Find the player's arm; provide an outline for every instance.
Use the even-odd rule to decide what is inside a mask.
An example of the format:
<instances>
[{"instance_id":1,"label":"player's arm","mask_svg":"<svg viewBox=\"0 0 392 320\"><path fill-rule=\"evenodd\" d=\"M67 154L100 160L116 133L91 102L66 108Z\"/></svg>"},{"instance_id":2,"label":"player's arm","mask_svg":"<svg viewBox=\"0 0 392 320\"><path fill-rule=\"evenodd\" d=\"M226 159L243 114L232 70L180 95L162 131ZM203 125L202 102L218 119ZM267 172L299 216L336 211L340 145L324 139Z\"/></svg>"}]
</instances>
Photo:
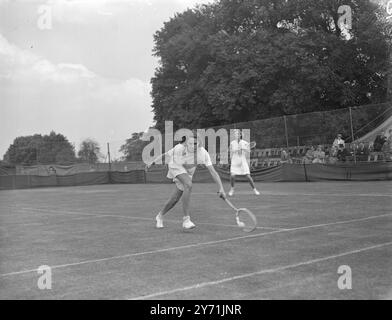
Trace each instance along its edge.
<instances>
[{"instance_id":1,"label":"player's arm","mask_svg":"<svg viewBox=\"0 0 392 320\"><path fill-rule=\"evenodd\" d=\"M206 166L215 182L218 185L219 189L219 195L224 197L226 196L222 182L219 175L216 171L212 164L208 166Z\"/></svg>"},{"instance_id":2,"label":"player's arm","mask_svg":"<svg viewBox=\"0 0 392 320\"><path fill-rule=\"evenodd\" d=\"M151 162L146 164L146 168L149 169L152 165L153 164L160 160L162 160L160 159L164 157L170 152L165 152L167 153L162 154L157 157L152 161Z\"/></svg>"},{"instance_id":3,"label":"player's arm","mask_svg":"<svg viewBox=\"0 0 392 320\"><path fill-rule=\"evenodd\" d=\"M251 152L250 143L248 143L247 141L241 145L241 151L243 151L249 153Z\"/></svg>"}]
</instances>

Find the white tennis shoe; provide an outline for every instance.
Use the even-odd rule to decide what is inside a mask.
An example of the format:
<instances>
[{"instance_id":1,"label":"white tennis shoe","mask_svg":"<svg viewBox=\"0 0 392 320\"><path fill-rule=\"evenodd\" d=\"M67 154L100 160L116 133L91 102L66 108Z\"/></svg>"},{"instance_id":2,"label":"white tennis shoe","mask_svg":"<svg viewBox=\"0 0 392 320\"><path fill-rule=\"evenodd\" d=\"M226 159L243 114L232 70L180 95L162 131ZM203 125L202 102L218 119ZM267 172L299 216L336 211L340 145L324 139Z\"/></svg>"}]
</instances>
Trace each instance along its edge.
<instances>
[{"instance_id":1,"label":"white tennis shoe","mask_svg":"<svg viewBox=\"0 0 392 320\"><path fill-rule=\"evenodd\" d=\"M231 198L234 194L234 188L231 188L228 194Z\"/></svg>"},{"instance_id":2,"label":"white tennis shoe","mask_svg":"<svg viewBox=\"0 0 392 320\"><path fill-rule=\"evenodd\" d=\"M160 212L156 217L155 220L156 218L156 227L157 229L161 229L164 228L163 221L163 217Z\"/></svg>"},{"instance_id":3,"label":"white tennis shoe","mask_svg":"<svg viewBox=\"0 0 392 320\"><path fill-rule=\"evenodd\" d=\"M189 216L183 218L183 228L187 230L188 230L192 229L196 227L196 225L191 221Z\"/></svg>"},{"instance_id":4,"label":"white tennis shoe","mask_svg":"<svg viewBox=\"0 0 392 320\"><path fill-rule=\"evenodd\" d=\"M253 190L255 195L260 195L260 192L256 189Z\"/></svg>"}]
</instances>

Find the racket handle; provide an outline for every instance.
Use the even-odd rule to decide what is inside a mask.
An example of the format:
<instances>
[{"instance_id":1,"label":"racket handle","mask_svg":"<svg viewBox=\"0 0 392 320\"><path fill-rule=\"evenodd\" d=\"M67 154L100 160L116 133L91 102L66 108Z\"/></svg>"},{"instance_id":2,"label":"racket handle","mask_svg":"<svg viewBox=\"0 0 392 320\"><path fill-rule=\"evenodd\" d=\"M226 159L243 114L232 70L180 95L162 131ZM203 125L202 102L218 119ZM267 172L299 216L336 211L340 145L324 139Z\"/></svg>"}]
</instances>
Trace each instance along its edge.
<instances>
[{"instance_id":1,"label":"racket handle","mask_svg":"<svg viewBox=\"0 0 392 320\"><path fill-rule=\"evenodd\" d=\"M225 200L226 202L227 199L225 195L219 192L217 192L217 193L221 199Z\"/></svg>"},{"instance_id":2,"label":"racket handle","mask_svg":"<svg viewBox=\"0 0 392 320\"><path fill-rule=\"evenodd\" d=\"M228 198L222 195L220 195L220 199L221 198L235 211L238 212L238 209L227 199Z\"/></svg>"}]
</instances>

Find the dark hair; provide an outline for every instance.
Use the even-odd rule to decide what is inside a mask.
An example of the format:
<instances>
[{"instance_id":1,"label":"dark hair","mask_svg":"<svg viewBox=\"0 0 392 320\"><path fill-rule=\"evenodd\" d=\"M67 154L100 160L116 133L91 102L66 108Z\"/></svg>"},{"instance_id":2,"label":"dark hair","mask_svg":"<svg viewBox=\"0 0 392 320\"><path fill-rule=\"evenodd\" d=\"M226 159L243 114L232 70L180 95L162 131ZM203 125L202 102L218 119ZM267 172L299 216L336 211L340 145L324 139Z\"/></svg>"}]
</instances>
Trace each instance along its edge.
<instances>
[{"instance_id":1,"label":"dark hair","mask_svg":"<svg viewBox=\"0 0 392 320\"><path fill-rule=\"evenodd\" d=\"M197 140L198 140L197 131L195 130L191 130L193 135L194 136L190 136L196 139ZM187 138L190 138L186 136L182 136L180 144L181 143L182 143L186 142Z\"/></svg>"}]
</instances>

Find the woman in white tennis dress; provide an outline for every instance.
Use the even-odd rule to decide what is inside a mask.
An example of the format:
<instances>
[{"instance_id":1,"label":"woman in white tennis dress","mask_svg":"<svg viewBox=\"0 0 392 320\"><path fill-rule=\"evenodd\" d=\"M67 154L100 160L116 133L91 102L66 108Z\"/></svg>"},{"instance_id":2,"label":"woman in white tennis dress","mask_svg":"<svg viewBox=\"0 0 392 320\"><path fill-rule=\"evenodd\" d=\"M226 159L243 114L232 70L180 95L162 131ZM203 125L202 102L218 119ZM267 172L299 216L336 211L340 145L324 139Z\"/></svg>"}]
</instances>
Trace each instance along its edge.
<instances>
[{"instance_id":1,"label":"woman in white tennis dress","mask_svg":"<svg viewBox=\"0 0 392 320\"><path fill-rule=\"evenodd\" d=\"M260 195L259 191L256 188L253 180L250 174L250 171L246 156L246 152L250 152L250 145L247 141L243 140L241 134L239 130L235 130L234 134L235 140L232 141L230 145L231 162L230 171L230 176L231 188L228 194L229 196L233 196L234 194L235 179L236 175L245 175L247 178L253 190L256 195Z\"/></svg>"}]
</instances>

